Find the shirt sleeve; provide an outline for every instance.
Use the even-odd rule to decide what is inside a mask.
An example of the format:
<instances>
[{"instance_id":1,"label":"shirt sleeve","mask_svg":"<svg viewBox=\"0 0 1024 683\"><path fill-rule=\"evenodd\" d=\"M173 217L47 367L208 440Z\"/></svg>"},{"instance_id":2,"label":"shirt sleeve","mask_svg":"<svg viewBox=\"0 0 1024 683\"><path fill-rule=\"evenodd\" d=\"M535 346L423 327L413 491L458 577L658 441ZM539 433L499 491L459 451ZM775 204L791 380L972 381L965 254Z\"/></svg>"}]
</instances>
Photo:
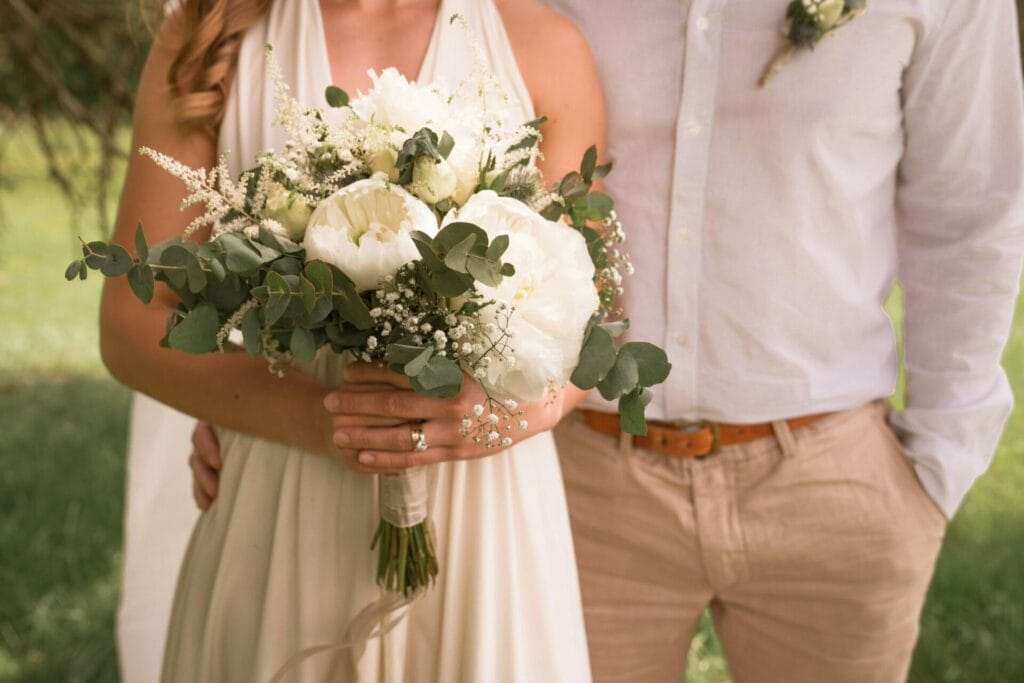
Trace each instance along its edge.
<instances>
[{"instance_id":1,"label":"shirt sleeve","mask_svg":"<svg viewBox=\"0 0 1024 683\"><path fill-rule=\"evenodd\" d=\"M899 279L904 291L905 360L907 369L907 408L891 417L893 426L908 451L922 485L948 517L952 517L972 483L988 467L1014 399L1000 360L1012 323L1024 247L1024 101L1016 8L1013 0L948 1L932 30L925 30L903 77L905 147L897 189Z\"/></svg>"}]
</instances>

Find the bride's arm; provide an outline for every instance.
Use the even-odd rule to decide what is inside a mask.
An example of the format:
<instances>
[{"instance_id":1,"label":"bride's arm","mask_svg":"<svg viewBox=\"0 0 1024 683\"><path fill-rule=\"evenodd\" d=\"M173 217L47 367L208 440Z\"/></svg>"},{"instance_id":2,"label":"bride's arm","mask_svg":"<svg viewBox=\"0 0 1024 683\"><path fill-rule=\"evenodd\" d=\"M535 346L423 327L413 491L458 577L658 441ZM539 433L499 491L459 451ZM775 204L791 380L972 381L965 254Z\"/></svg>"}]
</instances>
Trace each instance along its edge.
<instances>
[{"instance_id":1,"label":"bride's arm","mask_svg":"<svg viewBox=\"0 0 1024 683\"><path fill-rule=\"evenodd\" d=\"M571 22L534 0L508 0L498 4L518 63L538 114L549 117L542 130L540 167L549 183L578 168L586 148L595 143L602 152L605 146L605 111L603 95L595 66L585 39ZM377 472L448 460L475 458L493 454L498 451L464 438L460 433L462 419L482 400L482 392L474 382L465 382L460 396L449 400L422 397L409 390L407 378L374 365L356 364L348 368L347 379L354 384L388 382L396 389L363 392L358 397L335 393L326 400L334 415L335 443L341 447L359 450L359 463ZM562 388L553 400L545 399L519 406L529 428L509 434L517 441L551 428L580 403L588 393L570 385ZM422 452L410 452L411 426L362 428L345 426L341 421L361 415L426 420L422 426L429 449Z\"/></svg>"},{"instance_id":2,"label":"bride's arm","mask_svg":"<svg viewBox=\"0 0 1024 683\"><path fill-rule=\"evenodd\" d=\"M191 355L159 347L169 309L177 303L174 293L159 283L151 305L143 305L133 296L125 278L109 278L104 285L100 318L102 359L113 376L121 382L186 413L229 428L323 452L332 451L329 423L321 402L328 388L296 371L279 380L268 371L265 360L242 353ZM153 46L142 76L135 107L133 149L144 145L165 153L192 167L211 167L215 162L215 141L200 133L182 131L174 120L166 75L173 57L166 25ZM151 160L132 154L128 167L113 239L130 250L136 224L141 221L151 244L180 234L197 212L178 210L185 193L183 183L157 167Z\"/></svg>"}]
</instances>

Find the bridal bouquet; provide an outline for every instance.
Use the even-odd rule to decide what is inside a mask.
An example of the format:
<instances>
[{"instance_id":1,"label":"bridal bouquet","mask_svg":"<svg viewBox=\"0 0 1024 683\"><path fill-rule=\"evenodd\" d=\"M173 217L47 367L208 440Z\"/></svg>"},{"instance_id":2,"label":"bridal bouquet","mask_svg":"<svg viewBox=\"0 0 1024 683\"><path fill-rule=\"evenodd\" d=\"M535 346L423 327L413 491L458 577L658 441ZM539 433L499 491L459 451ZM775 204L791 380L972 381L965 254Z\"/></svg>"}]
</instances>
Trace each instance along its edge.
<instances>
[{"instance_id":1,"label":"bridal bouquet","mask_svg":"<svg viewBox=\"0 0 1024 683\"><path fill-rule=\"evenodd\" d=\"M588 149L579 168L548 188L535 165L542 120L510 124L494 76L481 67L456 89L410 83L393 68L372 76L374 88L353 100L333 85L326 90L327 108L305 109L290 96L268 48L268 60L275 78L277 116L289 139L282 150L260 153L254 167L233 181L223 158L213 170L190 168L152 149L139 150L186 184L189 194L182 206L205 205L205 211L179 236L149 247L140 224L135 234L135 256L116 243L83 243L83 257L68 266L67 279L84 278L90 268L108 276L126 276L134 294L145 303L153 298L155 281L163 282L181 299L169 316L163 346L194 354L223 350L230 333L239 329L245 351L265 357L276 374L295 364L312 363L322 349L387 366L407 376L415 392L432 397L454 397L467 377L481 385L487 399L462 420L463 436L494 448L509 446L516 431L527 427L518 404L542 398L569 382L619 401L623 430L645 434L644 411L652 386L665 380L670 368L664 352L649 343L631 342L617 349L612 339L627 328L615 304L628 263L621 247L625 237L609 197L591 186L611 169L597 164L596 149ZM438 569L427 513L428 471L417 468L381 477L381 522L372 545L379 548L378 583L407 597L431 582ZM190 239L201 228L211 229L208 241Z\"/></svg>"}]
</instances>

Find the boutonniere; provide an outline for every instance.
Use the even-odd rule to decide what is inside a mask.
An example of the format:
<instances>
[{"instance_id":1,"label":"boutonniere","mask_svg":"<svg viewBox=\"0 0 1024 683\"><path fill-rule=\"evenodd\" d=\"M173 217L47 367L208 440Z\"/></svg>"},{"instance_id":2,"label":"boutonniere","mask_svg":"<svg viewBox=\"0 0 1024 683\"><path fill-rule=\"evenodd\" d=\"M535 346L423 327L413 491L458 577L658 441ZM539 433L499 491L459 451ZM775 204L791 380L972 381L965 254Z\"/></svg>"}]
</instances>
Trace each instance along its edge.
<instances>
[{"instance_id":1,"label":"boutonniere","mask_svg":"<svg viewBox=\"0 0 1024 683\"><path fill-rule=\"evenodd\" d=\"M812 49L821 40L862 13L867 10L867 0L792 0L786 10L786 19L790 24L785 36L785 44L769 63L758 82L759 87L763 87L800 49Z\"/></svg>"}]
</instances>

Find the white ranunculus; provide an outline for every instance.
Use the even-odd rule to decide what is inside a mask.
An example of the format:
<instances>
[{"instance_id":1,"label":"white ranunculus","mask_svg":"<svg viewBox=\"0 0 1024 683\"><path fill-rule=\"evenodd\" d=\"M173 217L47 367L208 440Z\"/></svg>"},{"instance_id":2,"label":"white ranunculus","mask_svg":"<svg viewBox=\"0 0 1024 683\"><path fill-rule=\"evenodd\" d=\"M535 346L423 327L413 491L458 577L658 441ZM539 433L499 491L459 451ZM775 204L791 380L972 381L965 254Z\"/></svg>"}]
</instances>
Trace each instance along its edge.
<instances>
[{"instance_id":1,"label":"white ranunculus","mask_svg":"<svg viewBox=\"0 0 1024 683\"><path fill-rule=\"evenodd\" d=\"M375 151L370 155L368 163L371 173L375 174L380 173L384 174L390 182L397 182L400 176L399 172L396 165L397 157L397 152L389 147L383 146Z\"/></svg>"},{"instance_id":2,"label":"white ranunculus","mask_svg":"<svg viewBox=\"0 0 1024 683\"><path fill-rule=\"evenodd\" d=\"M477 285L485 297L507 304L515 310L507 326L515 359L514 367L492 362L485 380L501 397L524 401L539 399L548 386L566 384L576 365L588 321L599 306L598 294L593 283L594 268L582 235L564 224L548 221L517 200L501 197L491 191L483 191L472 196L463 208L450 214L444 222L466 221L482 227L491 238L507 233L511 242L502 259L515 267L516 273L494 288ZM480 311L484 322L501 326L503 322L493 306Z\"/></svg>"},{"instance_id":3,"label":"white ranunculus","mask_svg":"<svg viewBox=\"0 0 1024 683\"><path fill-rule=\"evenodd\" d=\"M276 182L271 182L268 191L265 205L267 217L283 226L289 239L298 243L302 241L308 222L312 212L312 208L299 193L293 192Z\"/></svg>"},{"instance_id":4,"label":"white ranunculus","mask_svg":"<svg viewBox=\"0 0 1024 683\"><path fill-rule=\"evenodd\" d=\"M457 205L462 206L467 202L479 184L480 164L479 151L468 145L459 146L458 140L447 160L454 170L457 180L456 185L452 199Z\"/></svg>"},{"instance_id":5,"label":"white ranunculus","mask_svg":"<svg viewBox=\"0 0 1024 683\"><path fill-rule=\"evenodd\" d=\"M403 265L420 257L409 233L415 229L434 236L438 229L434 214L425 204L401 187L389 183L384 175L376 175L368 179L361 180L339 190L318 205L310 218L304 242L308 260L322 260L336 266L348 275L360 291L377 288L380 278L394 273Z\"/></svg>"},{"instance_id":6,"label":"white ranunculus","mask_svg":"<svg viewBox=\"0 0 1024 683\"><path fill-rule=\"evenodd\" d=\"M455 192L458 179L455 172L447 160L443 159L436 161L428 157L421 157L414 163L412 181L410 188L414 194L429 204L435 204L440 201L451 197Z\"/></svg>"}]
</instances>

